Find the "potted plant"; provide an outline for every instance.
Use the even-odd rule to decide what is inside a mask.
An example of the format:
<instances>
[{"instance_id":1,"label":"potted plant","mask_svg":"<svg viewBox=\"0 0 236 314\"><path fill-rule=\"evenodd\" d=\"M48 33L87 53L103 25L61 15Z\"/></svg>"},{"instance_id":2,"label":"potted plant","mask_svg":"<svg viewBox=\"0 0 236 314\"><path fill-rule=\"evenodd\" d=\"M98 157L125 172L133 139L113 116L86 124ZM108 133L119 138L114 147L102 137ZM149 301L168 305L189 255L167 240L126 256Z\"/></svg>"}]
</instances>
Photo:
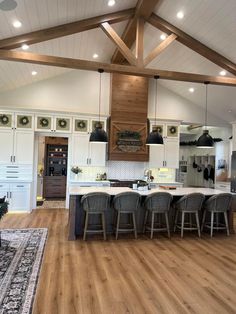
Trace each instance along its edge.
<instances>
[{"instance_id":1,"label":"potted plant","mask_svg":"<svg viewBox=\"0 0 236 314\"><path fill-rule=\"evenodd\" d=\"M71 172L75 174L75 178L78 179L78 174L81 173L82 173L82 169L77 166L72 166L71 168Z\"/></svg>"}]
</instances>

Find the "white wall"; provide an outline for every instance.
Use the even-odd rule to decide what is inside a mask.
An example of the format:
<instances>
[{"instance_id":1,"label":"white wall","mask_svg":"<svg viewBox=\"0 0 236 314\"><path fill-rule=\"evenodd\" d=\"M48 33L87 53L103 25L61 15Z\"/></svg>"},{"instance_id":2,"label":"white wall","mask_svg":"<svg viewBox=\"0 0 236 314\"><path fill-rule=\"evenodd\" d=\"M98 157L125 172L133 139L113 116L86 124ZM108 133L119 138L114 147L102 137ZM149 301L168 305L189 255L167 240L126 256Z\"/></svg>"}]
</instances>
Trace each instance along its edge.
<instances>
[{"instance_id":1,"label":"white wall","mask_svg":"<svg viewBox=\"0 0 236 314\"><path fill-rule=\"evenodd\" d=\"M34 109L69 112L91 113L95 114L98 113L99 79L99 73L91 71L74 70L70 72L50 79L37 82L33 84L22 87L12 91L5 92L0 95L0 106L2 107L15 108ZM104 73L102 75L101 114L109 115L110 82L110 74Z\"/></svg>"},{"instance_id":2,"label":"white wall","mask_svg":"<svg viewBox=\"0 0 236 314\"><path fill-rule=\"evenodd\" d=\"M67 112L76 112L94 114L98 113L98 103L99 73L91 71L74 70L68 73L23 87L17 89L12 91L8 91L0 94L0 107L17 108L31 109L52 110ZM176 119L186 122L199 123L203 123L204 119L204 110L200 107L194 104L165 88L159 84L158 89L158 100L157 117L163 119ZM102 91L101 114L109 115L110 91L110 73L102 73ZM149 117L154 119L154 105L155 87L154 80L150 80L149 89L149 99L148 103ZM209 124L214 125L222 126L229 125L224 121L209 113Z\"/></svg>"},{"instance_id":3,"label":"white wall","mask_svg":"<svg viewBox=\"0 0 236 314\"><path fill-rule=\"evenodd\" d=\"M202 108L184 98L169 90L164 87L159 82L158 86L157 99L157 119L174 119L189 123L204 124L204 116L205 112ZM149 89L148 110L150 119L155 117L155 83L153 79L149 81ZM227 122L208 112L208 125L225 126L230 126Z\"/></svg>"}]
</instances>

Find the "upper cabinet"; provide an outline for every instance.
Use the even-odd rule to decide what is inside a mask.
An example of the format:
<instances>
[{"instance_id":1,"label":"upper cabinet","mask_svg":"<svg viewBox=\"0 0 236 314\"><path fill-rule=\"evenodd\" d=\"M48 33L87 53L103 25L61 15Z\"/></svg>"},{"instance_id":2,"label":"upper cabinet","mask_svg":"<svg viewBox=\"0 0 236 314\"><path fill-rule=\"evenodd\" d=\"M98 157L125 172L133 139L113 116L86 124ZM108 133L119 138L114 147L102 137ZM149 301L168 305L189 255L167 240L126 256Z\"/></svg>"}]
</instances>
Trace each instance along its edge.
<instances>
[{"instance_id":1,"label":"upper cabinet","mask_svg":"<svg viewBox=\"0 0 236 314\"><path fill-rule=\"evenodd\" d=\"M33 130L34 128L34 119L32 114L24 113L25 112L19 113L5 112L1 112L0 115L0 129L8 129L27 130Z\"/></svg>"},{"instance_id":2,"label":"upper cabinet","mask_svg":"<svg viewBox=\"0 0 236 314\"><path fill-rule=\"evenodd\" d=\"M35 130L38 131L42 132L71 133L72 118L70 117L60 116L40 115L36 115L35 118Z\"/></svg>"},{"instance_id":3,"label":"upper cabinet","mask_svg":"<svg viewBox=\"0 0 236 314\"><path fill-rule=\"evenodd\" d=\"M105 118L101 118L100 121L98 119L94 119L87 117L74 117L73 120L73 128L72 132L75 133L87 134L90 133L95 130L96 126L100 123L101 124L103 129L106 130L107 125L106 124L106 120Z\"/></svg>"},{"instance_id":4,"label":"upper cabinet","mask_svg":"<svg viewBox=\"0 0 236 314\"><path fill-rule=\"evenodd\" d=\"M179 127L180 123L179 122L159 121L157 119L156 123L154 122L150 122L150 131L154 130L153 129L153 128L157 128L159 133L164 137L162 138L174 138L179 139Z\"/></svg>"}]
</instances>

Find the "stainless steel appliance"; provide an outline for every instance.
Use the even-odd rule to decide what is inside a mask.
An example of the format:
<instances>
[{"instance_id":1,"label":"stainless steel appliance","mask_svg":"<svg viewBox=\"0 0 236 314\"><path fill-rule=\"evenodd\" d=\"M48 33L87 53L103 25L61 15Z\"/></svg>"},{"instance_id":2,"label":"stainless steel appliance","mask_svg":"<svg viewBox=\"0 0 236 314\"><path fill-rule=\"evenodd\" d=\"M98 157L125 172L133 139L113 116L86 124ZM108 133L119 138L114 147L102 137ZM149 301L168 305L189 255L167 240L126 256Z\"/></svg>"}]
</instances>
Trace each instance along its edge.
<instances>
[{"instance_id":1,"label":"stainless steel appliance","mask_svg":"<svg viewBox=\"0 0 236 314\"><path fill-rule=\"evenodd\" d=\"M236 151L234 151L232 152L231 167L231 192L236 193Z\"/></svg>"}]
</instances>

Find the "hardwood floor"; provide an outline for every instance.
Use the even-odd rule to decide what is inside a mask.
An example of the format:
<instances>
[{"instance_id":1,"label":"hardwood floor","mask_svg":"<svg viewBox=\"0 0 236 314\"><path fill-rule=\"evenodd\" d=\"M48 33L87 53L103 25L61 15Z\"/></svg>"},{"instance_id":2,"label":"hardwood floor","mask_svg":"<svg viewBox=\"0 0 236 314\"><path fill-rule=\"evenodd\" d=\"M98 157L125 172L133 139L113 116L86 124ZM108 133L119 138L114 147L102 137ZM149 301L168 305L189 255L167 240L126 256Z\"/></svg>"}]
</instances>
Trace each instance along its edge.
<instances>
[{"instance_id":1,"label":"hardwood floor","mask_svg":"<svg viewBox=\"0 0 236 314\"><path fill-rule=\"evenodd\" d=\"M117 241L112 237L106 242L97 238L90 239L86 242L79 240L71 242L67 241L67 211L62 209L39 209L30 214L13 214L5 216L0 227L9 228L47 227L49 231L33 312L35 314L44 314L105 313L110 314L137 313L199 313L203 314L218 313L236 313L236 234L227 237L223 234L218 234L211 240L207 234L201 240L194 235L188 234L182 240L178 234L173 236L171 240L164 236L158 235L152 240L144 236L136 240L124 235Z\"/></svg>"}]
</instances>

